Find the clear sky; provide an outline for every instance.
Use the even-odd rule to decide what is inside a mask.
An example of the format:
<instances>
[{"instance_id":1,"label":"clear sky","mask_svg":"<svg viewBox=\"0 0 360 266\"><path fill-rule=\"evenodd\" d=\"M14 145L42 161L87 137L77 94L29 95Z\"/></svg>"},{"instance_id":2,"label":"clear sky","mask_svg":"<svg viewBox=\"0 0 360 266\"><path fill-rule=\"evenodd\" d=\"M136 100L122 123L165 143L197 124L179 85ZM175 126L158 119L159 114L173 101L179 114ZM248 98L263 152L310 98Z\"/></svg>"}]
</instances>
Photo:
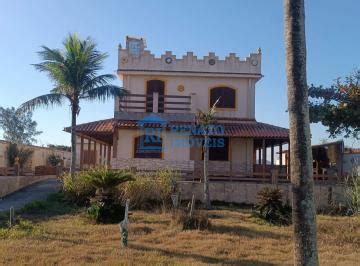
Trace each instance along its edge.
<instances>
[{"instance_id":1,"label":"clear sky","mask_svg":"<svg viewBox=\"0 0 360 266\"><path fill-rule=\"evenodd\" d=\"M0 31L1 35L0 48L0 107L18 106L23 102L41 94L48 93L52 85L45 74L37 72L31 64L40 62L36 53L42 44L52 48L60 48L63 40L69 32L76 32L82 37L91 36L98 44L100 50L109 54L104 66L103 73L115 73L117 66L117 48L119 43L124 44L125 35L144 36L149 49L158 56L167 50L171 50L180 57L189 50L202 57L212 51L222 58L232 51L243 58L261 46L263 52L262 71L264 78L256 85L256 117L258 121L288 127L286 88L283 13L283 2L279 0L171 0L139 0L135 1L125 0L102 1L98 0L63 0L59 1L37 0L0 0ZM356 0L331 1L323 0L312 1L306 0L306 25L308 60L308 83L329 85L336 77L348 74L360 66L359 35L360 23L360 2ZM52 109L39 109L34 112L34 118L43 134L38 137L38 144L70 144L70 135L61 130L70 124L69 106L65 106ZM83 103L78 123L113 117L113 99L103 103ZM328 137L324 127L316 125L312 127L313 144ZM348 144L359 146L359 142L347 141ZM121 85L120 81L116 79L115 84Z\"/></svg>"}]
</instances>

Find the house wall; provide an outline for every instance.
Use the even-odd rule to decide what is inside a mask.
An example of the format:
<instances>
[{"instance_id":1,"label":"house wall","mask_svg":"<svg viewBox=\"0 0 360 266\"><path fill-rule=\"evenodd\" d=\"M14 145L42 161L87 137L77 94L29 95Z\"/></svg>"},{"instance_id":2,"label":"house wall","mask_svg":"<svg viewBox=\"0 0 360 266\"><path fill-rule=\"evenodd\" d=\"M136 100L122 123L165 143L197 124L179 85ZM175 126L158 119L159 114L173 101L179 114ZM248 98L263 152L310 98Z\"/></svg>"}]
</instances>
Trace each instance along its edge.
<instances>
[{"instance_id":1,"label":"house wall","mask_svg":"<svg viewBox=\"0 0 360 266\"><path fill-rule=\"evenodd\" d=\"M174 146L177 145L173 143L173 138L172 134L168 130L162 135L163 141L163 160L180 161L190 161L190 151L188 143L189 143L188 139L185 135L181 140L181 144L178 146ZM118 131L117 154L117 158L128 159L133 159L133 152L134 140L136 136L142 135L142 132L135 129L119 129ZM162 160L160 159L153 159L156 160ZM184 142L184 146L182 145Z\"/></svg>"},{"instance_id":2,"label":"house wall","mask_svg":"<svg viewBox=\"0 0 360 266\"><path fill-rule=\"evenodd\" d=\"M181 170L194 171L194 161L202 161L202 148L197 146L191 147L188 145L181 145L184 143L189 143L189 139L187 137L183 137L180 146L173 143L173 136L170 131L163 132L163 159L149 159L133 158L133 154L134 138L142 134L142 132L134 129L118 129L117 155L116 158L112 158L111 164L113 168L121 168L136 167L140 169L146 169L151 170L159 168L172 168ZM230 138L230 158L234 172L252 172L253 150L253 139L237 138ZM212 161L210 165L214 167L219 171L229 171L229 162L218 162Z\"/></svg>"},{"instance_id":3,"label":"house wall","mask_svg":"<svg viewBox=\"0 0 360 266\"><path fill-rule=\"evenodd\" d=\"M165 94L172 95L191 96L191 112L195 113L199 110L206 111L209 109L209 104L210 88L221 86L227 86L236 89L236 109L228 111L220 109L217 110L217 116L226 117L231 117L253 119L255 118L255 81L248 78L200 77L185 77L168 74L163 76L159 75L155 76L145 75L123 75L123 85L134 94L146 94L146 80L159 79L165 81ZM115 111L119 111L119 99L115 98ZM181 92L177 90L179 85L184 86L184 91ZM144 112L144 110L139 110L135 109L131 112ZM185 112L173 110L172 113L179 112ZM136 106L145 106L141 103Z\"/></svg>"},{"instance_id":4,"label":"house wall","mask_svg":"<svg viewBox=\"0 0 360 266\"><path fill-rule=\"evenodd\" d=\"M64 161L65 167L69 167L70 166L71 158L71 152L56 150L49 148L30 145L23 145L23 147L30 149L34 151L30 161L29 160L25 167L30 168L34 170L36 166L38 166L47 165L47 161L48 157L52 154L59 155ZM0 167L7 167L8 165L6 151L9 143L6 141L0 141Z\"/></svg>"}]
</instances>

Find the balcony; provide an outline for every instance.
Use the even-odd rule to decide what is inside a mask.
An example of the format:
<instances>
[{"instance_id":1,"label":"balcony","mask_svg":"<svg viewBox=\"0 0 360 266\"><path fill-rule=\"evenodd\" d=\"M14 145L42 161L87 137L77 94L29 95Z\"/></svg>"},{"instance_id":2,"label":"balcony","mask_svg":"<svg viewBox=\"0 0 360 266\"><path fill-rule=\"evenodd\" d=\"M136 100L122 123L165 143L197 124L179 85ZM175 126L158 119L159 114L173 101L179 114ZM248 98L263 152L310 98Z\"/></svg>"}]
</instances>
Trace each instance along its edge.
<instances>
[{"instance_id":1,"label":"balcony","mask_svg":"<svg viewBox=\"0 0 360 266\"><path fill-rule=\"evenodd\" d=\"M119 100L119 112L143 112L166 113L187 113L191 112L191 96L169 95L160 95L157 93L153 93L152 95L138 94L129 94Z\"/></svg>"}]
</instances>

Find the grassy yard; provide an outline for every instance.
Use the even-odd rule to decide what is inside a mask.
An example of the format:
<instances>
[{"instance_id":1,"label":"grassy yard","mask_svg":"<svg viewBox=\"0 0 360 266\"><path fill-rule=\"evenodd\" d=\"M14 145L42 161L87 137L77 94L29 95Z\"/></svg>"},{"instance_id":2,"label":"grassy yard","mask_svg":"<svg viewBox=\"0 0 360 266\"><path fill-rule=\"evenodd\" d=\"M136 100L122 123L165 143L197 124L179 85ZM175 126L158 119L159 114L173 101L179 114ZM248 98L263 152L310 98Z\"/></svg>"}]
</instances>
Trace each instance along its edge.
<instances>
[{"instance_id":1,"label":"grassy yard","mask_svg":"<svg viewBox=\"0 0 360 266\"><path fill-rule=\"evenodd\" d=\"M181 231L180 227L174 224L169 213L133 211L130 217L129 248L123 249L120 245L120 237L118 225L98 225L92 224L80 213L75 210L71 214L53 213L45 216L40 213L29 216L24 215L24 220L11 230L5 229L0 229L0 264L30 264L34 265L55 264L75 264L136 265L140 264L145 265L163 264L168 265L201 265L214 264L251 265L292 265L292 248L291 227L277 227L259 223L252 218L248 210L221 208L223 209L209 211L212 226L210 230L202 231ZM321 265L355 265L359 262L360 252L360 217L340 217L318 216L319 245L320 261ZM35 205L27 208L34 209L40 207Z\"/></svg>"}]
</instances>

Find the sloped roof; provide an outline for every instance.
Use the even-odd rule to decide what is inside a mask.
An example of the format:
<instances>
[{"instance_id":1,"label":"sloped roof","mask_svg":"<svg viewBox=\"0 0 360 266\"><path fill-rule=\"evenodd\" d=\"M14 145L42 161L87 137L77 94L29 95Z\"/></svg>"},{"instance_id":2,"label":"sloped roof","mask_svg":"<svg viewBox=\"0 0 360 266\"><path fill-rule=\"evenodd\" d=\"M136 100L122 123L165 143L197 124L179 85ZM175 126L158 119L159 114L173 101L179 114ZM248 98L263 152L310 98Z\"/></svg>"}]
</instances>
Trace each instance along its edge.
<instances>
[{"instance_id":1,"label":"sloped roof","mask_svg":"<svg viewBox=\"0 0 360 266\"><path fill-rule=\"evenodd\" d=\"M258 138L281 139L288 139L289 135L289 130L285 128L259 122L252 122L246 121L242 122L238 121L235 123L227 123L221 124L225 127L223 136L251 138ZM76 126L76 132L104 141L108 143L112 143L112 137L115 127L124 128L138 128L140 123L144 127L164 127L164 124L160 123L145 123L133 120L106 119L82 124ZM168 122L165 126L169 127L175 125L188 125L192 123L177 121L175 122ZM70 127L68 127L63 130L70 132Z\"/></svg>"}]
</instances>

